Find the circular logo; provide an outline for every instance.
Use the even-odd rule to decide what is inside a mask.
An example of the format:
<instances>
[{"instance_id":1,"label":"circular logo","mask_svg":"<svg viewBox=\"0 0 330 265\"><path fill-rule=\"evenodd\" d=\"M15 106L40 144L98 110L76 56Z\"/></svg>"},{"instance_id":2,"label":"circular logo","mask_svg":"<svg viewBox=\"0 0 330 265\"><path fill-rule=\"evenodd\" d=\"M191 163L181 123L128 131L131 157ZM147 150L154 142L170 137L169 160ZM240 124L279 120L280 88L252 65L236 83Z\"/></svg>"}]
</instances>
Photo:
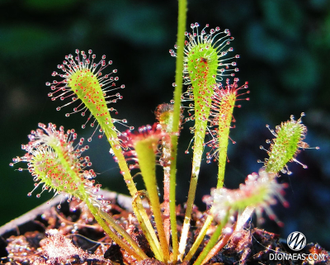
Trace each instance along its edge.
<instances>
[{"instance_id":1,"label":"circular logo","mask_svg":"<svg viewBox=\"0 0 330 265\"><path fill-rule=\"evenodd\" d=\"M288 237L287 238L287 244L290 249L295 251L299 251L303 249L306 245L306 238L304 234L298 231L296 231L291 233L290 233Z\"/></svg>"}]
</instances>

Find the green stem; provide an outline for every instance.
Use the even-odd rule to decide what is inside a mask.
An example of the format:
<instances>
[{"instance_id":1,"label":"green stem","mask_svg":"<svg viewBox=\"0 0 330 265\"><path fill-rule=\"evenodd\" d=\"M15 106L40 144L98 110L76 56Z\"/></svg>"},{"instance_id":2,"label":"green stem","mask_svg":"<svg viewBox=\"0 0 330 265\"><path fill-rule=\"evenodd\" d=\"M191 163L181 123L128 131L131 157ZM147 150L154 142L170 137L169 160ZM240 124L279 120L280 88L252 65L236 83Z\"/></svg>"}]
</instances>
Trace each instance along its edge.
<instances>
[{"instance_id":1,"label":"green stem","mask_svg":"<svg viewBox=\"0 0 330 265\"><path fill-rule=\"evenodd\" d=\"M163 260L163 253L159 243L158 238L155 238L155 239L151 241L151 240L147 238L147 240L149 243L155 257L155 259L159 260ZM140 204L136 203L137 198L138 199L141 201L139 197L139 195L138 195L133 198L132 206L135 213L137 219L140 220L138 219L144 220L145 224L146 223L150 220L149 219L144 219L149 217L143 216L141 216L140 213L141 211L139 210ZM151 246L150 241L151 243L155 242L158 244L153 247ZM143 226L142 228L143 232L146 237L148 236L143 229Z\"/></svg>"},{"instance_id":2,"label":"green stem","mask_svg":"<svg viewBox=\"0 0 330 265\"><path fill-rule=\"evenodd\" d=\"M181 100L183 80L182 77L183 72L184 52L184 46L186 23L187 4L187 0L178 0L178 17L177 40L177 46L176 69L175 82L176 86L174 92L174 100L173 129L173 133L171 137L171 159L170 182L170 214L172 237L173 259L176 260L178 255L178 241L177 234L176 211L176 176L177 170L176 166L177 160L177 154L178 136L180 123L181 107Z\"/></svg>"},{"instance_id":3,"label":"green stem","mask_svg":"<svg viewBox=\"0 0 330 265\"><path fill-rule=\"evenodd\" d=\"M153 212L157 230L159 237L160 242L162 251L164 257L162 261L166 263L169 259L169 251L165 233L164 228L163 222L160 205L159 201L157 185L156 181L156 177L154 175L154 181L151 181L151 178L146 178L145 183L148 193L151 205Z\"/></svg>"},{"instance_id":4,"label":"green stem","mask_svg":"<svg viewBox=\"0 0 330 265\"><path fill-rule=\"evenodd\" d=\"M207 255L216 244L217 243L220 236L221 236L222 230L229 220L230 212L229 210L226 215L221 222L222 223L218 225L215 231L211 237L209 241L193 265L201 265Z\"/></svg>"},{"instance_id":5,"label":"green stem","mask_svg":"<svg viewBox=\"0 0 330 265\"><path fill-rule=\"evenodd\" d=\"M84 201L93 215L96 220L113 241L126 251L129 255L131 255L137 259L138 260L142 260L147 258L146 254L140 249L136 243L132 240L129 241L130 245L124 242L121 238L117 236L115 232L113 232L101 217L98 210L94 205L89 202L88 198L84 200ZM112 228L115 229L115 227L119 229L119 225L115 224L115 222L111 221ZM128 238L131 237L127 234L124 238ZM111 219L107 218L108 222ZM120 230L124 230L121 228L120 226Z\"/></svg>"},{"instance_id":6,"label":"green stem","mask_svg":"<svg viewBox=\"0 0 330 265\"><path fill-rule=\"evenodd\" d=\"M193 156L192 170L190 184L188 193L188 197L186 205L186 209L183 227L180 240L179 249L179 257L181 260L185 252L189 229L190 229L190 224L192 211L197 187L201 161L204 147L204 140L203 136L205 136L205 130L201 130L196 128L195 133L194 153Z\"/></svg>"},{"instance_id":7,"label":"green stem","mask_svg":"<svg viewBox=\"0 0 330 265\"><path fill-rule=\"evenodd\" d=\"M101 210L98 210L95 215L92 211L91 211L94 216L97 214L98 215L102 218L116 231L125 239L128 243L137 253L142 259L146 259L148 258L144 251L137 245L137 244L129 234L118 224L116 222L110 215L106 213Z\"/></svg>"},{"instance_id":8,"label":"green stem","mask_svg":"<svg viewBox=\"0 0 330 265\"><path fill-rule=\"evenodd\" d=\"M213 216L211 215L209 215L205 221L204 224L192 246L189 251L187 255L185 256L184 261L188 261L191 260L198 248L202 242L205 236L207 231L211 224L213 220Z\"/></svg>"},{"instance_id":9,"label":"green stem","mask_svg":"<svg viewBox=\"0 0 330 265\"><path fill-rule=\"evenodd\" d=\"M171 144L172 142L171 151L171 159L170 180L170 193L169 191L170 216L171 230L172 238L173 260L175 261L177 260L178 252L178 237L177 230L176 209L176 176L177 150L177 146L178 136L174 135L172 136L171 137Z\"/></svg>"}]
</instances>

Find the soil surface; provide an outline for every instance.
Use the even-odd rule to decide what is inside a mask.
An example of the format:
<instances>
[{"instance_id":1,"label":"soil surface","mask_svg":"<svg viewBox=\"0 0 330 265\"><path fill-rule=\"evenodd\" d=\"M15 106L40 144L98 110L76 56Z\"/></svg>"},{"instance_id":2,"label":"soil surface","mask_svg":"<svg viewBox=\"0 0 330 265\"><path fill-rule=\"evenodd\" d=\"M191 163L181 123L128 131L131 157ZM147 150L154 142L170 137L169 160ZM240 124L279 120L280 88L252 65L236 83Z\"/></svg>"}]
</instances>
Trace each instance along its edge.
<instances>
[{"instance_id":1,"label":"soil surface","mask_svg":"<svg viewBox=\"0 0 330 265\"><path fill-rule=\"evenodd\" d=\"M129 256L104 233L84 204L75 201L67 202L63 197L59 196L47 203L14 220L0 228L0 264L14 265L19 264L25 265L34 264L114 264L161 265L165 263L154 260L147 241L141 232L136 220L132 214L130 208L131 202L129 197L106 191L106 196L110 203L111 208L109 212L128 232L151 259L138 262ZM300 252L291 251L284 240L280 239L278 235L256 228L250 227L233 236L227 245L206 264L320 264L330 264L330 258L329 253L317 244L310 243ZM191 225L192 229L187 247L187 250L193 242L206 216L195 207ZM279 260L283 253L294 255L311 254L323 254L324 259L316 262L305 260ZM184 211L178 206L177 214L179 234L184 215ZM180 263L187 265L193 263L203 246L201 247L196 256L190 263ZM207 243L207 237L202 245ZM277 260L273 257L277 255Z\"/></svg>"}]
</instances>

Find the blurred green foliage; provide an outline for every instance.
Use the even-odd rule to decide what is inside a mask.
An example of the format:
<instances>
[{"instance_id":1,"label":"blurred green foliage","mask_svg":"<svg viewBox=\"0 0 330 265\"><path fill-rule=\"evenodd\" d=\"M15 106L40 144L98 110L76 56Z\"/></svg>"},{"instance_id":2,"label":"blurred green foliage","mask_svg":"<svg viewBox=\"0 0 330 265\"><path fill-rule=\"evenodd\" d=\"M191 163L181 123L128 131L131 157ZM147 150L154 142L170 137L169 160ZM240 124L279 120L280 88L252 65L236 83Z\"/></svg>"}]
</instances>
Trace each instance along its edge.
<instances>
[{"instance_id":1,"label":"blurred green foliage","mask_svg":"<svg viewBox=\"0 0 330 265\"><path fill-rule=\"evenodd\" d=\"M48 88L43 84L53 79L50 75L66 54L73 53L76 48L83 50L92 49L99 58L104 54L114 61L121 83L125 83L124 99L114 106L119 112L118 117L127 119L135 127L154 122L153 112L157 104L170 101L172 97L172 83L174 79L175 61L167 52L173 47L176 37L177 1L125 0L69 0L53 1L39 0L11 1L1 0L0 5L0 111L1 125L0 184L0 225L34 207L52 196L43 195L41 199L27 198L26 194L33 188L32 180L27 172L19 173L8 166L11 158L23 154L19 145L28 142L27 135L40 122L46 123L51 122L70 128L76 128L80 136L89 136L92 131L78 129L86 120L77 114L66 120L63 113L71 111L69 107L58 113L54 110L60 103L51 101L47 98ZM251 171L257 171L260 166L256 161L266 155L258 148L271 135L265 127L266 122L273 127L293 114L298 118L303 110L306 114L303 121L309 129L307 141L312 146L321 146L321 151L306 151L297 158L310 167L307 171L293 164L288 166L294 172L292 176L282 178L290 183L286 196L291 205L289 210L277 206L275 210L285 227L282 231L271 224L266 227L284 236L295 230L301 230L307 237L308 241L317 241L329 249L330 213L330 131L329 106L330 90L330 2L325 0L190 0L188 7L188 23L198 22L202 25L209 23L211 27L229 28L235 39L233 46L241 56L238 62L240 69L238 76L242 82L249 81L251 102L241 102L242 109L235 109L236 129L232 130L232 137L238 144L230 145L226 187L236 187ZM99 172L98 181L110 189L126 193L126 188L117 168L109 154L107 143L96 138L91 143L90 154L95 171ZM182 156L179 160L180 184L185 188L190 175L190 157L183 154L191 137L186 127L182 135L180 149ZM216 165L203 165L200 179L198 205L202 206L201 199L216 182ZM179 202L185 201L185 195L181 195ZM188 193L184 188L179 194Z\"/></svg>"}]
</instances>

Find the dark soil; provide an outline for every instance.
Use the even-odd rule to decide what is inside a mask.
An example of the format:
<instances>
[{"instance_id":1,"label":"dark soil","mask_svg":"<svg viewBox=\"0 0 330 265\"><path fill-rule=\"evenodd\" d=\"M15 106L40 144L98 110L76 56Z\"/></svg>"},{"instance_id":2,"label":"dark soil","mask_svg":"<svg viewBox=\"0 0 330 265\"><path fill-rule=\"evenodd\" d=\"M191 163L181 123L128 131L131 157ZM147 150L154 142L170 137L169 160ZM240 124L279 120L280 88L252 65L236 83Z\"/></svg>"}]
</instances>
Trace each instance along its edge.
<instances>
[{"instance_id":1,"label":"dark soil","mask_svg":"<svg viewBox=\"0 0 330 265\"><path fill-rule=\"evenodd\" d=\"M59 196L47 204L42 205L23 216L11 222L0 228L0 264L12 265L19 264L25 265L34 264L114 264L162 265L163 263L154 260L148 244L141 232L135 218L131 215L130 199L125 196L106 192L112 209L108 212L128 231L150 258L141 262L137 262L129 256L105 234L84 205L73 201L69 203ZM330 264L329 253L317 244L310 243L300 252L292 252L287 246L285 240L281 240L278 235L256 228L249 228L235 235L223 249L210 260L208 264L320 264ZM271 260L270 254L278 254L283 253L299 255L303 253L324 254L324 260L314 263L298 260L283 260L279 261ZM192 230L187 248L188 250L205 218L204 214L195 209L192 221ZM183 212L178 206L178 225L183 219ZM208 242L206 238L204 245Z\"/></svg>"}]
</instances>

